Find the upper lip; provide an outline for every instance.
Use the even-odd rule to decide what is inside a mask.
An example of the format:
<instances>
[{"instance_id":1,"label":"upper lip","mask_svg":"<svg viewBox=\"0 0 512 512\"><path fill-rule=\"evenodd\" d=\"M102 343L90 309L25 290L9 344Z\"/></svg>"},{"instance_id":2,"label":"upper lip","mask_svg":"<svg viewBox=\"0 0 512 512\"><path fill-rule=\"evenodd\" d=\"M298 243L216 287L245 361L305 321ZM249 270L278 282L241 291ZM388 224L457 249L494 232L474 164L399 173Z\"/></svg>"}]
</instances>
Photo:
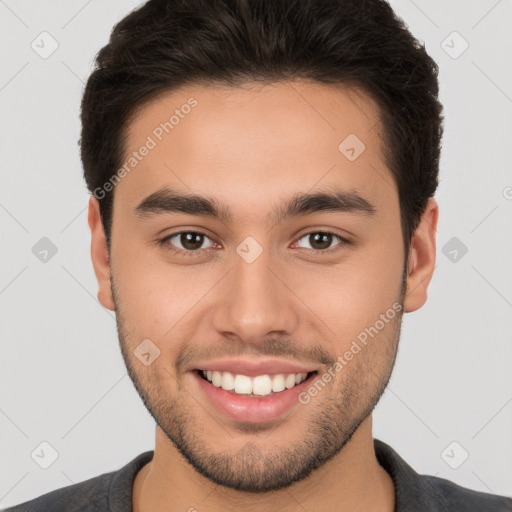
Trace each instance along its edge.
<instances>
[{"instance_id":1,"label":"upper lip","mask_svg":"<svg viewBox=\"0 0 512 512\"><path fill-rule=\"evenodd\" d=\"M267 374L290 374L307 373L315 371L319 369L309 364L307 365L275 359L260 359L256 361L252 361L244 359L225 359L193 364L195 365L188 370L199 370L226 371L235 375L242 374L251 377Z\"/></svg>"}]
</instances>

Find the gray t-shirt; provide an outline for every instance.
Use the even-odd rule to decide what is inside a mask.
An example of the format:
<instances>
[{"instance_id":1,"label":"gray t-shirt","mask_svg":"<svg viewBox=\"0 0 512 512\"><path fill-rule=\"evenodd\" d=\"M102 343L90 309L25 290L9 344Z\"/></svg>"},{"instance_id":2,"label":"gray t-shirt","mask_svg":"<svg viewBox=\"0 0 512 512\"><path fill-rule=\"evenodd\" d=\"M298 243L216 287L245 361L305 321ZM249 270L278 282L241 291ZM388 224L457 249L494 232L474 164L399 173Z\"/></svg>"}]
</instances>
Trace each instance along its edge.
<instances>
[{"instance_id":1,"label":"gray t-shirt","mask_svg":"<svg viewBox=\"0 0 512 512\"><path fill-rule=\"evenodd\" d=\"M448 480L432 476L417 474L388 444L374 438L376 454L379 463L390 475L395 485L396 499L395 512L512 512L512 498L505 497L474 491L460 486ZM55 490L23 503L3 510L3 512L132 512L132 490L135 477L138 471L153 458L154 451L148 451L140 454L119 470L106 473L78 483ZM194 505L199 511L204 509L199 503Z\"/></svg>"}]
</instances>

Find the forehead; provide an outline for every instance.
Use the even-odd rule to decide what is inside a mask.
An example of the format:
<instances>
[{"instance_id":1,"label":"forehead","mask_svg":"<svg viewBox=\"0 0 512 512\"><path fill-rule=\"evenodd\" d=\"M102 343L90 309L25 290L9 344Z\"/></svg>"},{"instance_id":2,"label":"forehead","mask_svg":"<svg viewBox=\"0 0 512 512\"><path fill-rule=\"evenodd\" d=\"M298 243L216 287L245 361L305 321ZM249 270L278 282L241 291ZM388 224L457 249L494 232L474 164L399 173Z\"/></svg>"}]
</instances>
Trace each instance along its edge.
<instances>
[{"instance_id":1,"label":"forehead","mask_svg":"<svg viewBox=\"0 0 512 512\"><path fill-rule=\"evenodd\" d=\"M296 81L265 85L252 84L237 88L192 85L162 94L139 110L127 126L127 145L123 164L127 172L115 188L115 197L122 197L123 207L134 209L142 199L165 186L185 192L218 197L221 204L230 204L242 214L255 209L259 211L275 198L321 189L344 189L358 192L374 203L396 200L395 184L384 162L378 107L370 97L360 90L330 85Z\"/></svg>"}]
</instances>

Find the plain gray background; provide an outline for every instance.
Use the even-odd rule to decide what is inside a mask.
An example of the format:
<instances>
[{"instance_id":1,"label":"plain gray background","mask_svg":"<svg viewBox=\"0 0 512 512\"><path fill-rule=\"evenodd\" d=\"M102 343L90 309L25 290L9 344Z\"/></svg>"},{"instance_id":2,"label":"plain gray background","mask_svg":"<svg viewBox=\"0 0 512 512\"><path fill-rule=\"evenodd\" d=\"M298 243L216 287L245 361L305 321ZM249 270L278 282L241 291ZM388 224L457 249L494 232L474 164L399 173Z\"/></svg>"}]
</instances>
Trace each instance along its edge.
<instances>
[{"instance_id":1,"label":"plain gray background","mask_svg":"<svg viewBox=\"0 0 512 512\"><path fill-rule=\"evenodd\" d=\"M0 33L2 52L0 71L1 132L0 371L0 508L121 467L142 451L154 448L154 423L130 381L119 350L114 315L97 302L97 287L90 258L90 234L87 224L88 193L83 182L78 150L80 96L96 52L106 43L113 24L140 3L134 0L66 0L56 1L0 0ZM417 312L405 315L398 358L391 382L374 415L374 436L390 444L417 472L436 475L477 490L512 496L512 156L511 0L402 0L391 3L440 66L441 100L445 107L445 130L439 187L436 197L440 206L436 268L427 304ZM44 452L49 463L52 451L45 441L59 456L46 470L34 454ZM40 255L48 237L58 252Z\"/></svg>"}]
</instances>

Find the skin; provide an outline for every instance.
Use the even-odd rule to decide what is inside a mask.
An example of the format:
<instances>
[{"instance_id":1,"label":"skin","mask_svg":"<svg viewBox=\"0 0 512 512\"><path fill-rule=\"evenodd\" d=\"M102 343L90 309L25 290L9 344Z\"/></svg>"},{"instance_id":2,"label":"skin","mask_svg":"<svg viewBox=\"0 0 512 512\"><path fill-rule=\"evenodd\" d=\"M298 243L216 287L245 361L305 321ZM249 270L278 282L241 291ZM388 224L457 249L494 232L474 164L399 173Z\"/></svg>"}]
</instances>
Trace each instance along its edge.
<instances>
[{"instance_id":1,"label":"skin","mask_svg":"<svg viewBox=\"0 0 512 512\"><path fill-rule=\"evenodd\" d=\"M235 89L190 85L153 100L130 121L127 154L138 149L157 126L192 96L199 104L115 187L110 262L96 197L91 197L88 215L92 238L91 251L101 305L116 312L120 344L131 379L157 424L154 459L137 474L133 491L134 511L166 510L251 511L394 511L395 497L393 482L376 460L372 434L372 411L389 381L395 360L403 312L413 312L424 305L435 264L438 205L431 197L412 240L406 269L397 190L382 153L378 107L363 91L297 81L263 86L254 84ZM316 366L323 374L337 357L344 354L359 334L396 303L404 307L308 404L297 404L288 415L256 427L229 419L211 404L189 372L180 364L185 353L194 361L234 356L254 361L268 356ZM296 193L323 190L334 187L357 191L377 208L374 217L344 212L319 212L274 223L268 217L270 211ZM141 220L133 210L144 198L165 185L190 193L212 196L233 210L235 223L181 213L168 213ZM207 235L194 256L173 255L158 240L180 231L199 231ZM351 132L364 142L366 149L355 161L349 161L337 147ZM334 237L325 246L340 249L326 255L312 250L323 248L306 235L328 230L352 240L350 245ZM132 351L148 337L160 348L160 356L145 367ZM251 235L264 250L250 265L236 253L236 247ZM173 247L186 250L180 237L172 238Z\"/></svg>"}]
</instances>

